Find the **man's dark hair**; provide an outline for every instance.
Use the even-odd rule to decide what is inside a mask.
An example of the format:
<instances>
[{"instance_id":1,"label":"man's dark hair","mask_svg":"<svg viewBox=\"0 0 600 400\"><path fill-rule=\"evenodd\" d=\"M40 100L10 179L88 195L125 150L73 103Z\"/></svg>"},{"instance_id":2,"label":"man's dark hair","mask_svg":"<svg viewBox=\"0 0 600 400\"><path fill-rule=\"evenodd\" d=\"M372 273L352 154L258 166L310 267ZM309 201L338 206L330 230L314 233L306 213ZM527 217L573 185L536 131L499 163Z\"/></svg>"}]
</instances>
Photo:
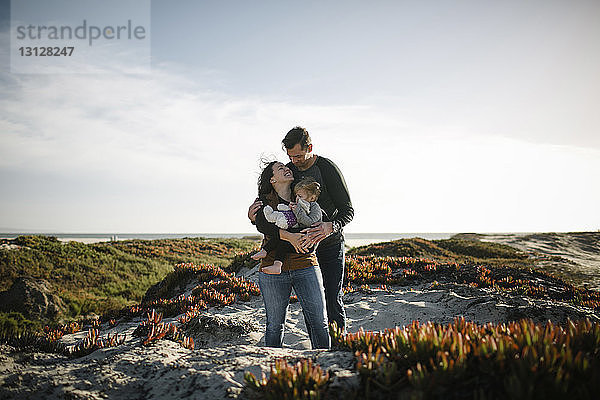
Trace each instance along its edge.
<instances>
[{"instance_id":1,"label":"man's dark hair","mask_svg":"<svg viewBox=\"0 0 600 400\"><path fill-rule=\"evenodd\" d=\"M300 144L302 149L306 150L311 143L311 139L308 132L304 127L296 126L289 131L284 138L282 142L284 149L289 149L293 148L296 144Z\"/></svg>"}]
</instances>

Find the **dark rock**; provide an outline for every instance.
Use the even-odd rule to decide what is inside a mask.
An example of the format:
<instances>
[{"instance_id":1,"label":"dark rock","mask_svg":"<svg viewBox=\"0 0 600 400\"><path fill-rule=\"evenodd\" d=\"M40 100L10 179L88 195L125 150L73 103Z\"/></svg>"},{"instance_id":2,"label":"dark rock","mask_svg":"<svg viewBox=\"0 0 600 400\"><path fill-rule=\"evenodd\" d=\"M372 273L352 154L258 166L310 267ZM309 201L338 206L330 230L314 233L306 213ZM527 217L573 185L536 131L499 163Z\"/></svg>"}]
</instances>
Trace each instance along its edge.
<instances>
[{"instance_id":1,"label":"dark rock","mask_svg":"<svg viewBox=\"0 0 600 400\"><path fill-rule=\"evenodd\" d=\"M66 308L63 302L53 291L50 283L45 280L28 277L20 277L15 280L10 288L6 291L0 292L0 311L7 312L19 312L26 318L34 320L55 319L65 312Z\"/></svg>"},{"instance_id":2,"label":"dark rock","mask_svg":"<svg viewBox=\"0 0 600 400\"><path fill-rule=\"evenodd\" d=\"M224 342L233 342L244 337L252 331L258 330L258 327L254 326L251 322L234 317L229 317L217 315L205 315L191 320L185 325L185 334L193 336L195 343L198 347L208 347L221 344Z\"/></svg>"}]
</instances>

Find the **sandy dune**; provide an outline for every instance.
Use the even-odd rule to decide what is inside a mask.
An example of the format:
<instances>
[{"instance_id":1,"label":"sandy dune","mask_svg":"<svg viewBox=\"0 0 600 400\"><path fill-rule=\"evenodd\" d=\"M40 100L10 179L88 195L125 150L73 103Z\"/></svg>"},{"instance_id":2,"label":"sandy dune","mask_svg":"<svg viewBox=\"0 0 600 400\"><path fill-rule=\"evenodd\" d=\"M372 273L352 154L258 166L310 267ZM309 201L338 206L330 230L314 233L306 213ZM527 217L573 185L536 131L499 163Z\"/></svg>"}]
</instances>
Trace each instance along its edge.
<instances>
[{"instance_id":1,"label":"sandy dune","mask_svg":"<svg viewBox=\"0 0 600 400\"><path fill-rule=\"evenodd\" d=\"M12 352L9 347L3 345L0 357L0 398L89 399L215 399L245 397L242 391L244 370L259 376L263 371L267 373L274 360L283 357L292 360L309 357L334 374L336 385L342 390L349 390L359 381L352 369L354 358L350 353L334 351L311 351L299 303L291 304L286 325L285 346L282 350L262 347L265 316L261 297L248 302L211 310L204 315L207 320L224 328L193 332L197 348L192 351L166 339L148 347L141 346L141 339L132 335L140 320L120 324L113 328L103 327L101 334L118 332L127 334L126 343L118 347L99 350L87 356L74 359L43 353L25 354ZM372 289L345 294L345 299L350 332L354 332L361 328L365 330L378 330L407 324L414 320L448 323L458 316L481 323L506 321L529 316L537 321L564 321L567 317L576 318L588 317L599 320L590 310L557 303L503 295L492 291L455 284L444 284L434 287L426 283L409 287L394 287L387 290ZM86 334L81 332L74 335L65 336L64 341L73 342ZM256 280L256 269L243 274L249 279ZM242 335L227 326L246 327Z\"/></svg>"},{"instance_id":2,"label":"sandy dune","mask_svg":"<svg viewBox=\"0 0 600 400\"><path fill-rule=\"evenodd\" d=\"M536 263L549 271L557 272L564 279L569 280L575 284L591 289L600 290L600 232L579 232L577 233L544 233L522 234L477 234L472 237L485 241L490 241L509 245L525 252L537 259Z\"/></svg>"}]
</instances>

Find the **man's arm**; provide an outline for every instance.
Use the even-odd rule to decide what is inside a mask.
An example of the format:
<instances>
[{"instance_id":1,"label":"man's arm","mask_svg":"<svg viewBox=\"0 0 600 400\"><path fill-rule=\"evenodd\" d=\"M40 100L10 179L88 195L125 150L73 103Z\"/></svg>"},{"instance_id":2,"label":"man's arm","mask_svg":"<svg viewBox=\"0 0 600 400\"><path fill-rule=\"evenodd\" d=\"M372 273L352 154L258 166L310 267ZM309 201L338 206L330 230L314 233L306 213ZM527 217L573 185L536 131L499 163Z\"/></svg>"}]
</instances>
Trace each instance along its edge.
<instances>
[{"instance_id":1,"label":"man's arm","mask_svg":"<svg viewBox=\"0 0 600 400\"><path fill-rule=\"evenodd\" d=\"M274 224L267 221L265 215L263 211L264 207L261 207L255 215L255 224L258 231L272 238L280 239L279 233L280 229Z\"/></svg>"},{"instance_id":2,"label":"man's arm","mask_svg":"<svg viewBox=\"0 0 600 400\"><path fill-rule=\"evenodd\" d=\"M305 234L300 233L294 233L284 230L280 230L280 235L281 239L289 242L294 248L297 253L308 253L307 246L304 241Z\"/></svg>"},{"instance_id":3,"label":"man's arm","mask_svg":"<svg viewBox=\"0 0 600 400\"><path fill-rule=\"evenodd\" d=\"M344 178L340 170L334 163L327 159L320 157L318 161L322 161L319 164L323 180L326 186L333 203L338 211L337 214L332 221L333 232L337 232L347 224L352 221L354 215L354 211L346 183Z\"/></svg>"},{"instance_id":4,"label":"man's arm","mask_svg":"<svg viewBox=\"0 0 600 400\"><path fill-rule=\"evenodd\" d=\"M321 174L324 183L337 212L332 221L313 224L313 227L307 230L308 234L308 244L316 244L333 233L339 232L342 228L353 219L354 211L345 181L338 167L331 161L320 156L317 161Z\"/></svg>"},{"instance_id":5,"label":"man's arm","mask_svg":"<svg viewBox=\"0 0 600 400\"><path fill-rule=\"evenodd\" d=\"M257 213L263 205L262 201L258 198L256 198L254 202L250 205L248 212L248 217L253 225L255 223Z\"/></svg>"}]
</instances>

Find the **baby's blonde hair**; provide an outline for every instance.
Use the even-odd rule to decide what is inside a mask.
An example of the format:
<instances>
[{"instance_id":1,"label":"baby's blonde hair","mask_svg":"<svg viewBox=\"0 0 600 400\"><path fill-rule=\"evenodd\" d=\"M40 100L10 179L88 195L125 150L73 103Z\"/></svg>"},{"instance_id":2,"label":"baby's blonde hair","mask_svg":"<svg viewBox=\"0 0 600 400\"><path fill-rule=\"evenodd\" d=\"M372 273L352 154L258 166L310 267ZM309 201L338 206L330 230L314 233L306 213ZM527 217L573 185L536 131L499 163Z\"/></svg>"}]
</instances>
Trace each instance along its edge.
<instances>
[{"instance_id":1,"label":"baby's blonde hair","mask_svg":"<svg viewBox=\"0 0 600 400\"><path fill-rule=\"evenodd\" d=\"M298 190L304 190L310 195L315 196L315 199L319 197L321 192L320 185L314 178L310 177L304 177L295 185L294 190L294 194L297 194Z\"/></svg>"}]
</instances>

